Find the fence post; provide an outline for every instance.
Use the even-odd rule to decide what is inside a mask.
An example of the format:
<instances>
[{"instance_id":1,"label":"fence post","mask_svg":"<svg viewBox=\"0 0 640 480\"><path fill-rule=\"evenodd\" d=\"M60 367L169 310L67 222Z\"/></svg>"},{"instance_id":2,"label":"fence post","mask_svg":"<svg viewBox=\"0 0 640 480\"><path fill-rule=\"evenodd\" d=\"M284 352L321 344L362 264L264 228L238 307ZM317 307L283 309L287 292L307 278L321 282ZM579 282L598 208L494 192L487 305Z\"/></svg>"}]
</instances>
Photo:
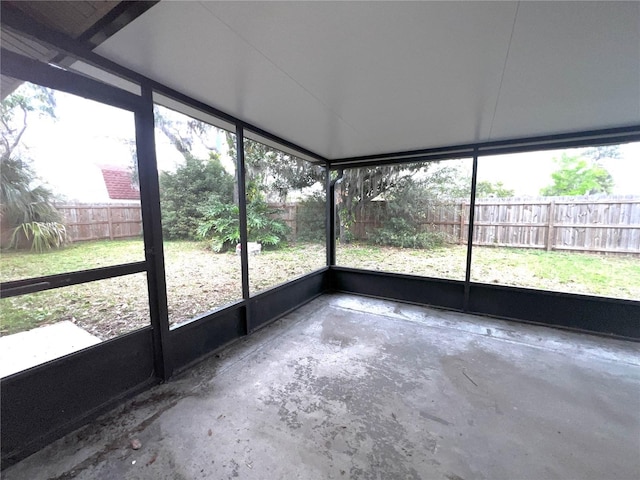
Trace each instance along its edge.
<instances>
[{"instance_id":1,"label":"fence post","mask_svg":"<svg viewBox=\"0 0 640 480\"><path fill-rule=\"evenodd\" d=\"M112 216L112 212L109 204L107 206L108 227L110 241L114 239L113 231Z\"/></svg>"},{"instance_id":2,"label":"fence post","mask_svg":"<svg viewBox=\"0 0 640 480\"><path fill-rule=\"evenodd\" d=\"M461 246L464 242L464 236L465 214L465 209L466 204L464 200L461 202L460 213L460 226L459 239L459 243Z\"/></svg>"},{"instance_id":3,"label":"fence post","mask_svg":"<svg viewBox=\"0 0 640 480\"><path fill-rule=\"evenodd\" d=\"M297 243L298 229L297 218L298 220L298 202L297 202L293 204L293 218L292 216L293 232L294 242Z\"/></svg>"},{"instance_id":4,"label":"fence post","mask_svg":"<svg viewBox=\"0 0 640 480\"><path fill-rule=\"evenodd\" d=\"M548 217L547 235L546 242L546 251L551 251L553 246L552 243L555 239L554 232L554 227L555 205L555 200L551 200L549 204Z\"/></svg>"}]
</instances>

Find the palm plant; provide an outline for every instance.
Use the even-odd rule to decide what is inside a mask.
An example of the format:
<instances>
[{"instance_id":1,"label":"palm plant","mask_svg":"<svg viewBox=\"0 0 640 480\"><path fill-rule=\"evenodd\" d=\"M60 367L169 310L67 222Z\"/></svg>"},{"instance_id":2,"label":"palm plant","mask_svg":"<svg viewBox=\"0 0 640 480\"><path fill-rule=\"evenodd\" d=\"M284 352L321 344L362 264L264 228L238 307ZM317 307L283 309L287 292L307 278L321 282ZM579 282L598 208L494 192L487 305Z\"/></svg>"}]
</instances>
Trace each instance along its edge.
<instances>
[{"instance_id":1,"label":"palm plant","mask_svg":"<svg viewBox=\"0 0 640 480\"><path fill-rule=\"evenodd\" d=\"M53 204L53 195L51 191L37 183L37 178L29 163L19 157L19 149L23 135L27 127L28 114L36 110L41 114L52 115L55 104L51 92L45 89L27 84L3 100L0 106L0 216L4 229L10 231L10 247L17 248L26 242L33 250L40 251L60 246L67 241L66 229L59 213Z\"/></svg>"}]
</instances>

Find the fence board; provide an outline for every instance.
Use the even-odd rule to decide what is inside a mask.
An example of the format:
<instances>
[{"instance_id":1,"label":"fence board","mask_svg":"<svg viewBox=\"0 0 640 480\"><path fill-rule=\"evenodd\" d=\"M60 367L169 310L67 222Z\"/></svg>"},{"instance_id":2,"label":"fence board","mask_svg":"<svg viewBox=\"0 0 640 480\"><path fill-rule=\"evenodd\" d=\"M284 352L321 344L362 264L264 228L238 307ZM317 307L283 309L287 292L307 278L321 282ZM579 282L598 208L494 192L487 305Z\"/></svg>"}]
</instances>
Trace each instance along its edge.
<instances>
[{"instance_id":1,"label":"fence board","mask_svg":"<svg viewBox=\"0 0 640 480\"><path fill-rule=\"evenodd\" d=\"M66 226L68 235L71 241L83 241L105 239L118 239L142 236L142 222L140 204L135 202L130 204L73 204L55 205L63 217L63 222Z\"/></svg>"},{"instance_id":2,"label":"fence board","mask_svg":"<svg viewBox=\"0 0 640 480\"><path fill-rule=\"evenodd\" d=\"M601 196L595 197L561 197L477 199L475 216L474 246L507 246L517 248L531 248L553 250L604 253L640 254L640 196ZM142 232L142 223L139 203L125 204L81 204L56 206L63 215L71 240L115 239L140 236ZM419 227L424 231L445 232L453 243L466 244L469 225L469 205L467 199L454 199L435 203L425 207L424 218ZM386 201L372 202L364 209L358 209L351 231L356 239L365 240L383 224L388 215ZM291 229L291 237L294 242L298 235L298 204L294 203L269 204L279 212L275 215L284 221Z\"/></svg>"},{"instance_id":3,"label":"fence board","mask_svg":"<svg viewBox=\"0 0 640 480\"><path fill-rule=\"evenodd\" d=\"M560 197L477 199L475 213L474 246L508 246L516 248L533 248L551 250L570 250L599 253L609 253L640 254L640 196L600 196L596 197ZM468 227L469 207L466 198L431 204L426 207L421 228L446 233L454 243L466 244ZM366 240L369 234L382 225L385 202L376 202L363 214L357 215L353 231L357 239Z\"/></svg>"}]
</instances>

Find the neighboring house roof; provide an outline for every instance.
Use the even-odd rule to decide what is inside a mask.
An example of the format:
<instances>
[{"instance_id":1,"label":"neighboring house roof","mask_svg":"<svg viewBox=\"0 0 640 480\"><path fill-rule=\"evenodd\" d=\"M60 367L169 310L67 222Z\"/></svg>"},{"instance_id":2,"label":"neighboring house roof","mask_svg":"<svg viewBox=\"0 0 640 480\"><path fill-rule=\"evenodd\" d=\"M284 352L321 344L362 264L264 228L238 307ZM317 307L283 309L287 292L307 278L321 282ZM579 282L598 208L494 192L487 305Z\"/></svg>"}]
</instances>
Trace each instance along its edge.
<instances>
[{"instance_id":1,"label":"neighboring house roof","mask_svg":"<svg viewBox=\"0 0 640 480\"><path fill-rule=\"evenodd\" d=\"M108 193L110 199L135 200L140 200L140 194L138 186L133 184L131 176L131 172L123 168L113 167L101 167L102 173Z\"/></svg>"}]
</instances>

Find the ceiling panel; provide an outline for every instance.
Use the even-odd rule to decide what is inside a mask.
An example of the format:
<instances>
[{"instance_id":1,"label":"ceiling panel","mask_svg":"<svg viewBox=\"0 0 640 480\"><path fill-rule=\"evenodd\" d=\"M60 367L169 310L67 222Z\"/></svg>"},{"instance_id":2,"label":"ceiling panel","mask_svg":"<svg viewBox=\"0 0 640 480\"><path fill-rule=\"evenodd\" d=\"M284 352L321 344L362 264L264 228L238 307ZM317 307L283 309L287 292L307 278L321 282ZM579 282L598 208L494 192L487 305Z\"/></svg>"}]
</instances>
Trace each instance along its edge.
<instances>
[{"instance_id":1,"label":"ceiling panel","mask_svg":"<svg viewBox=\"0 0 640 480\"><path fill-rule=\"evenodd\" d=\"M365 153L399 150L409 145L416 148L425 144L427 136L449 144L470 137L476 140L488 132L498 90L500 72L503 65L515 12L515 4L487 3L474 4L417 2L407 3L349 2L328 4L312 2L288 3L245 3L209 2L205 6L235 32L305 89L324 106L334 120L340 119L360 134L363 143L356 145L350 137L342 144L332 142L325 151L331 157L359 154L366 147Z\"/></svg>"},{"instance_id":2,"label":"ceiling panel","mask_svg":"<svg viewBox=\"0 0 640 480\"><path fill-rule=\"evenodd\" d=\"M305 133L315 141L309 143L316 152L319 147L343 136L352 138L358 135L343 125L338 126L323 106L301 86L233 32L199 2L161 2L98 47L97 51L107 57L195 98L289 139L297 138L297 143L306 146L298 134Z\"/></svg>"},{"instance_id":3,"label":"ceiling panel","mask_svg":"<svg viewBox=\"0 0 640 480\"><path fill-rule=\"evenodd\" d=\"M615 3L609 2L566 3L562 2L522 2L519 8L491 138L510 138L527 134L532 135L621 126L640 122L640 2Z\"/></svg>"},{"instance_id":4,"label":"ceiling panel","mask_svg":"<svg viewBox=\"0 0 640 480\"><path fill-rule=\"evenodd\" d=\"M97 52L173 88L329 158L337 158L534 135L640 123L640 22L638 3L519 2L162 2L156 5L98 47Z\"/></svg>"}]
</instances>

